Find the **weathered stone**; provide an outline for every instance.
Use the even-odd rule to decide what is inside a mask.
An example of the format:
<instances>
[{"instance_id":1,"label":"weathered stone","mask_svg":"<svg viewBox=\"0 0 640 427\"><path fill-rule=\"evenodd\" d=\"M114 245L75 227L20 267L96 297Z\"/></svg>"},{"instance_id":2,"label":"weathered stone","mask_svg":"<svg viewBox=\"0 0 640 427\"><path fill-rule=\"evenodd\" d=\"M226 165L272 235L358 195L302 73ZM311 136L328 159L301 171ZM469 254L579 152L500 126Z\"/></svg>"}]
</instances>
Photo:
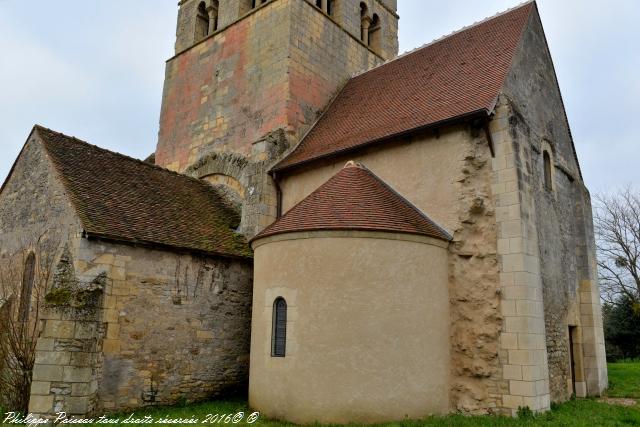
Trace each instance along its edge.
<instances>
[{"instance_id":1,"label":"weathered stone","mask_svg":"<svg viewBox=\"0 0 640 427\"><path fill-rule=\"evenodd\" d=\"M214 333L211 331L205 331L200 330L196 331L196 337L199 339L206 340L210 340L214 339Z\"/></svg>"},{"instance_id":2,"label":"weathered stone","mask_svg":"<svg viewBox=\"0 0 640 427\"><path fill-rule=\"evenodd\" d=\"M36 351L53 351L54 349L54 338L44 338L42 337L37 340L36 347Z\"/></svg>"},{"instance_id":3,"label":"weathered stone","mask_svg":"<svg viewBox=\"0 0 640 427\"><path fill-rule=\"evenodd\" d=\"M71 353L71 357L69 365L79 367L88 367L92 366L93 361L94 357L93 358L93 353L85 352L75 352Z\"/></svg>"},{"instance_id":4,"label":"weathered stone","mask_svg":"<svg viewBox=\"0 0 640 427\"><path fill-rule=\"evenodd\" d=\"M92 372L91 368L78 367L70 366L65 366L64 368L63 381L72 383L77 382L89 382L91 379Z\"/></svg>"},{"instance_id":5,"label":"weathered stone","mask_svg":"<svg viewBox=\"0 0 640 427\"><path fill-rule=\"evenodd\" d=\"M31 388L31 395L49 395L50 393L50 388L51 384L50 382L36 381L32 381Z\"/></svg>"},{"instance_id":6,"label":"weathered stone","mask_svg":"<svg viewBox=\"0 0 640 427\"><path fill-rule=\"evenodd\" d=\"M75 323L71 321L64 321L48 320L43 335L44 337L63 338L74 338Z\"/></svg>"},{"instance_id":7,"label":"weathered stone","mask_svg":"<svg viewBox=\"0 0 640 427\"><path fill-rule=\"evenodd\" d=\"M45 382L50 381L62 381L63 377L63 366L47 365L40 365L36 364L33 369L33 381L41 381Z\"/></svg>"},{"instance_id":8,"label":"weathered stone","mask_svg":"<svg viewBox=\"0 0 640 427\"><path fill-rule=\"evenodd\" d=\"M78 414L82 415L87 413L89 405L89 399L86 397L66 397L64 403L64 409L67 413L72 414Z\"/></svg>"},{"instance_id":9,"label":"weathered stone","mask_svg":"<svg viewBox=\"0 0 640 427\"><path fill-rule=\"evenodd\" d=\"M71 392L71 396L78 397L80 397L89 396L93 391L90 383L73 383L72 385Z\"/></svg>"},{"instance_id":10,"label":"weathered stone","mask_svg":"<svg viewBox=\"0 0 640 427\"><path fill-rule=\"evenodd\" d=\"M53 406L53 402L54 396L52 395L48 396L44 396L32 395L29 402L29 412L34 413L41 413L46 414L51 412Z\"/></svg>"},{"instance_id":11,"label":"weathered stone","mask_svg":"<svg viewBox=\"0 0 640 427\"><path fill-rule=\"evenodd\" d=\"M95 337L96 331L96 324L92 322L79 322L76 324L74 337L77 339L89 339Z\"/></svg>"},{"instance_id":12,"label":"weathered stone","mask_svg":"<svg viewBox=\"0 0 640 427\"><path fill-rule=\"evenodd\" d=\"M65 365L69 363L71 357L70 353L66 352L58 351L36 351L35 360L35 364L50 365Z\"/></svg>"}]
</instances>

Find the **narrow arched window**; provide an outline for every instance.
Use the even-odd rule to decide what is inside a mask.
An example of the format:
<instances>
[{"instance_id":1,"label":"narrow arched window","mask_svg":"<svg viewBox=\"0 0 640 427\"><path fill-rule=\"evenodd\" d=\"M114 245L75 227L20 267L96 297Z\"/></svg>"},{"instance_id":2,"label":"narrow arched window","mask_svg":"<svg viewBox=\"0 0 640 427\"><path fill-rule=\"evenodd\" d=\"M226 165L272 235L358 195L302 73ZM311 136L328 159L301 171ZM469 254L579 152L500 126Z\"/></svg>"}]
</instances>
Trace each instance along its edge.
<instances>
[{"instance_id":1,"label":"narrow arched window","mask_svg":"<svg viewBox=\"0 0 640 427\"><path fill-rule=\"evenodd\" d=\"M316 7L323 11L324 12L330 15L331 13L331 0L316 0L315 3Z\"/></svg>"},{"instance_id":2,"label":"narrow arched window","mask_svg":"<svg viewBox=\"0 0 640 427\"><path fill-rule=\"evenodd\" d=\"M327 3L327 14L331 16L333 15L334 7L334 0L328 0Z\"/></svg>"},{"instance_id":3,"label":"narrow arched window","mask_svg":"<svg viewBox=\"0 0 640 427\"><path fill-rule=\"evenodd\" d=\"M374 14L371 20L370 25L368 31L368 44L371 48L373 50L378 53L380 51L381 43L381 28L379 16L376 14Z\"/></svg>"},{"instance_id":4,"label":"narrow arched window","mask_svg":"<svg viewBox=\"0 0 640 427\"><path fill-rule=\"evenodd\" d=\"M207 36L209 32L209 28L210 22L209 15L204 1L199 4L197 11L196 22L196 28L195 39L199 40Z\"/></svg>"},{"instance_id":5,"label":"narrow arched window","mask_svg":"<svg viewBox=\"0 0 640 427\"><path fill-rule=\"evenodd\" d=\"M545 150L543 153L544 173L544 181L546 190L553 190L552 175L552 169L551 158L549 152Z\"/></svg>"},{"instance_id":6,"label":"narrow arched window","mask_svg":"<svg viewBox=\"0 0 640 427\"><path fill-rule=\"evenodd\" d=\"M283 297L278 297L274 302L273 306L272 329L272 357L285 357L286 349L286 334L287 312L287 304Z\"/></svg>"},{"instance_id":7,"label":"narrow arched window","mask_svg":"<svg viewBox=\"0 0 640 427\"><path fill-rule=\"evenodd\" d=\"M368 9L365 3L361 2L360 5L361 32L361 39L364 43L368 45L369 26L371 21L368 15Z\"/></svg>"},{"instance_id":8,"label":"narrow arched window","mask_svg":"<svg viewBox=\"0 0 640 427\"><path fill-rule=\"evenodd\" d=\"M219 0L212 0L211 3L209 18L209 29L208 34L212 34L214 32L218 30Z\"/></svg>"},{"instance_id":9,"label":"narrow arched window","mask_svg":"<svg viewBox=\"0 0 640 427\"><path fill-rule=\"evenodd\" d=\"M23 273L20 298L19 317L19 322L24 322L28 319L30 310L33 287L35 275L35 256L33 252L30 252L27 257L25 263Z\"/></svg>"}]
</instances>

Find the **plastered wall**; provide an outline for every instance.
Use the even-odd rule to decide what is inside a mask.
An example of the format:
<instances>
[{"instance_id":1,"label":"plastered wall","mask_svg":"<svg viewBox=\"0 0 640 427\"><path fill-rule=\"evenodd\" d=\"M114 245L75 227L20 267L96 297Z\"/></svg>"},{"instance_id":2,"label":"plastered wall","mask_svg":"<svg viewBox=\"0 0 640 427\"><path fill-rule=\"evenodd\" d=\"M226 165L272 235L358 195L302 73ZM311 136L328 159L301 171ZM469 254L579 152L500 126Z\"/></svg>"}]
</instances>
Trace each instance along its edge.
<instances>
[{"instance_id":1,"label":"plastered wall","mask_svg":"<svg viewBox=\"0 0 640 427\"><path fill-rule=\"evenodd\" d=\"M255 279L249 402L252 407L268 416L301 423L377 422L447 413L449 409L449 328L446 242L425 238L385 233L317 232L278 236L255 242ZM284 297L288 305L286 357L271 357L271 340L273 304L276 297Z\"/></svg>"},{"instance_id":2,"label":"plastered wall","mask_svg":"<svg viewBox=\"0 0 640 427\"><path fill-rule=\"evenodd\" d=\"M496 202L492 192L493 173L490 145L482 131L463 124L442 129L434 133L424 132L407 139L388 142L382 145L314 164L312 168L298 169L280 177L280 185L283 192L283 211L285 212L333 176L349 160L359 161L455 237L448 249L448 275L450 306L451 385L449 393L450 407L454 410L477 414L503 412L502 395L508 386L503 377L501 361L499 357L499 340L502 323L500 307L500 285L497 246Z\"/></svg>"}]
</instances>

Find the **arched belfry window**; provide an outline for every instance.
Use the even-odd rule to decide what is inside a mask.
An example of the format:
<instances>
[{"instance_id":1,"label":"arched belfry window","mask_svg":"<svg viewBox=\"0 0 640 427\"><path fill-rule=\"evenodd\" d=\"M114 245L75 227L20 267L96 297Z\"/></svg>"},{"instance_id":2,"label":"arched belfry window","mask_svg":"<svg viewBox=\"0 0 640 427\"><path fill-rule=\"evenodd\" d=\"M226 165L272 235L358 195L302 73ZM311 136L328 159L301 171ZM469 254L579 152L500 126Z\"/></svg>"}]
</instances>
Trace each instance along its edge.
<instances>
[{"instance_id":1,"label":"arched belfry window","mask_svg":"<svg viewBox=\"0 0 640 427\"><path fill-rule=\"evenodd\" d=\"M274 302L273 306L272 329L272 346L271 355L274 357L285 357L286 349L286 334L287 312L287 304L284 298L278 297Z\"/></svg>"},{"instance_id":2,"label":"arched belfry window","mask_svg":"<svg viewBox=\"0 0 640 427\"><path fill-rule=\"evenodd\" d=\"M209 9L209 29L208 34L211 34L218 30L218 18L219 4L219 0L212 0L211 5Z\"/></svg>"},{"instance_id":3,"label":"arched belfry window","mask_svg":"<svg viewBox=\"0 0 640 427\"><path fill-rule=\"evenodd\" d=\"M369 29L371 20L368 16L368 9L366 4L362 2L360 5L361 32L361 41L367 45L369 44L368 38L369 36Z\"/></svg>"},{"instance_id":4,"label":"arched belfry window","mask_svg":"<svg viewBox=\"0 0 640 427\"><path fill-rule=\"evenodd\" d=\"M199 4L197 11L196 22L195 39L199 40L205 37L209 34L209 30L210 22L209 16L205 2L204 1Z\"/></svg>"},{"instance_id":5,"label":"arched belfry window","mask_svg":"<svg viewBox=\"0 0 640 427\"><path fill-rule=\"evenodd\" d=\"M242 0L241 7L241 14L242 14L246 13L260 5L264 4L268 2L268 0Z\"/></svg>"},{"instance_id":6,"label":"arched belfry window","mask_svg":"<svg viewBox=\"0 0 640 427\"><path fill-rule=\"evenodd\" d=\"M28 319L31 303L32 294L35 275L35 256L33 252L30 252L26 258L23 273L20 298L19 317L19 322L24 322Z\"/></svg>"},{"instance_id":7,"label":"arched belfry window","mask_svg":"<svg viewBox=\"0 0 640 427\"><path fill-rule=\"evenodd\" d=\"M552 166L551 157L548 151L544 150L543 154L544 174L544 182L546 190L552 190L553 188Z\"/></svg>"},{"instance_id":8,"label":"arched belfry window","mask_svg":"<svg viewBox=\"0 0 640 427\"><path fill-rule=\"evenodd\" d=\"M317 8L321 9L324 12L329 15L332 15L333 7L333 0L315 0L315 4Z\"/></svg>"},{"instance_id":9,"label":"arched belfry window","mask_svg":"<svg viewBox=\"0 0 640 427\"><path fill-rule=\"evenodd\" d=\"M372 50L376 52L380 52L381 40L381 28L379 16L376 14L374 14L371 20L370 25L368 31L368 44Z\"/></svg>"}]
</instances>

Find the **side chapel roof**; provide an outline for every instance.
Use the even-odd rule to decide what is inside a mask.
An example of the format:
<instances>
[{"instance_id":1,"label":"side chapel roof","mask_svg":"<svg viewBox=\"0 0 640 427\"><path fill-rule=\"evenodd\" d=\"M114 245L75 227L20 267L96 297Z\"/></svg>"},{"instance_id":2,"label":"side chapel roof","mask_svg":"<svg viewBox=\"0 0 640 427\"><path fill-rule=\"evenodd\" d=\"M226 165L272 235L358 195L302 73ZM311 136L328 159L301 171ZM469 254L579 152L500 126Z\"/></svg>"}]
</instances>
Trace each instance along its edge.
<instances>
[{"instance_id":1,"label":"side chapel roof","mask_svg":"<svg viewBox=\"0 0 640 427\"><path fill-rule=\"evenodd\" d=\"M344 168L299 203L293 207L279 219L251 240L254 240L269 236L291 232L330 230L359 230L392 232L422 235L447 241L451 240L451 236L443 229L383 181L366 168L350 161Z\"/></svg>"},{"instance_id":2,"label":"side chapel roof","mask_svg":"<svg viewBox=\"0 0 640 427\"><path fill-rule=\"evenodd\" d=\"M36 125L33 130L39 135L45 150L52 162L65 188L85 231L89 236L112 239L134 243L144 243L235 257L250 257L252 252L245 238L233 229L239 222L239 216L216 191L213 187L202 181L188 177L148 163L106 150L77 139Z\"/></svg>"}]
</instances>

